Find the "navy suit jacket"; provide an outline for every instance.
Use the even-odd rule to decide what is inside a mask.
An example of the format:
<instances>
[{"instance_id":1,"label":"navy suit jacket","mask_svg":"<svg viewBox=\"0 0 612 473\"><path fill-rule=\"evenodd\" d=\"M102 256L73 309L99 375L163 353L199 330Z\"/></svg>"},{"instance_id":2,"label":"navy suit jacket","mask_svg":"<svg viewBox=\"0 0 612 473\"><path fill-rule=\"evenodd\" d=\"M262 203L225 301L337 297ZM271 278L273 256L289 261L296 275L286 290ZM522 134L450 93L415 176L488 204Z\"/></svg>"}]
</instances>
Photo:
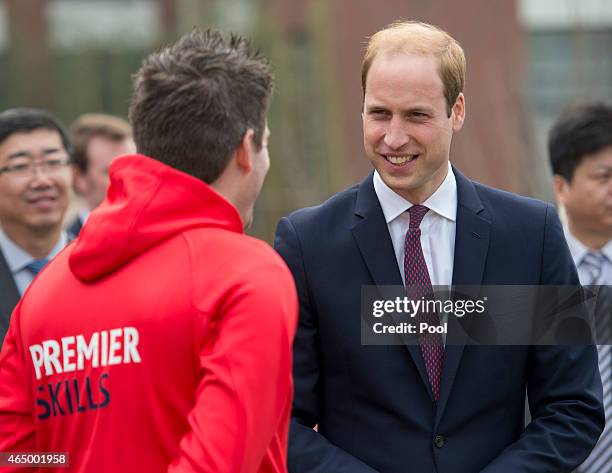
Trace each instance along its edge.
<instances>
[{"instance_id":1,"label":"navy suit jacket","mask_svg":"<svg viewBox=\"0 0 612 473\"><path fill-rule=\"evenodd\" d=\"M14 281L13 276L1 250L0 251L0 348L8 329L11 315L14 308L17 304L21 296L17 287Z\"/></svg>"},{"instance_id":2,"label":"navy suit jacket","mask_svg":"<svg viewBox=\"0 0 612 473\"><path fill-rule=\"evenodd\" d=\"M278 222L275 246L292 271L296 281L300 303L299 325L294 345L295 398L291 424L288 460L290 473L468 473L567 472L581 463L596 443L604 424L601 381L597 366L597 354L594 346L447 346L439 402L434 402L418 346L366 346L361 344L360 293L362 285L402 285L402 281L388 230L370 175L361 184L348 189L319 206L298 211ZM553 206L474 183L455 170L458 198L453 281L455 285L503 285L578 284L578 277ZM533 419L525 430L524 407L526 391Z\"/></svg>"},{"instance_id":3,"label":"navy suit jacket","mask_svg":"<svg viewBox=\"0 0 612 473\"><path fill-rule=\"evenodd\" d=\"M66 228L67 231L71 234L75 236L75 237L78 236L82 228L83 224L83 223L79 215L77 215L69 224Z\"/></svg>"}]
</instances>

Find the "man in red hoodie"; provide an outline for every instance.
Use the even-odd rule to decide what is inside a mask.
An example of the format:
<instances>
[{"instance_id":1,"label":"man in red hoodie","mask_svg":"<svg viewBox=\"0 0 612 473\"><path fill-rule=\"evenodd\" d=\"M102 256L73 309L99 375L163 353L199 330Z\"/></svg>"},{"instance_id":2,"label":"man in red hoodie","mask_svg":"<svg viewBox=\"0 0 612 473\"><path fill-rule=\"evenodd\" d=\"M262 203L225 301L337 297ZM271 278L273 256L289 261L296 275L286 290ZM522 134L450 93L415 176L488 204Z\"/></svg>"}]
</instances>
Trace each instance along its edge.
<instances>
[{"instance_id":1,"label":"man in red hoodie","mask_svg":"<svg viewBox=\"0 0 612 473\"><path fill-rule=\"evenodd\" d=\"M108 197L91 215L77 240L66 248L39 275L16 308L0 356L0 453L0 462L6 470L55 462L57 471L100 472L152 472L285 473L289 413L292 399L291 346L298 312L293 278L279 256L266 244L243 234L269 166L267 112L274 81L268 64L244 39L194 31L173 45L147 57L137 75L129 113L139 154L117 158L111 167ZM20 452L33 452L39 455L15 455Z\"/></svg>"}]
</instances>

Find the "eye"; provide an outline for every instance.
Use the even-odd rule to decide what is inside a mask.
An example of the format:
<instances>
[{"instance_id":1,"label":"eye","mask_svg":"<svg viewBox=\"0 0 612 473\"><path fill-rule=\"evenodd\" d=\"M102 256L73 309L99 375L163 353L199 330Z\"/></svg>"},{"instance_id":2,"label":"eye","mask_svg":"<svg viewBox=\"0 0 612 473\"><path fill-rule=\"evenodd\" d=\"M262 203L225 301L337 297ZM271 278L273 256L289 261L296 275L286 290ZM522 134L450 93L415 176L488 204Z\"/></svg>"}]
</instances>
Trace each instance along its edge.
<instances>
[{"instance_id":1,"label":"eye","mask_svg":"<svg viewBox=\"0 0 612 473\"><path fill-rule=\"evenodd\" d=\"M409 117L413 119L420 120L424 120L430 117L429 116L427 113L419 111L412 111L414 112L410 112Z\"/></svg>"},{"instance_id":2,"label":"eye","mask_svg":"<svg viewBox=\"0 0 612 473\"><path fill-rule=\"evenodd\" d=\"M16 163L11 165L7 168L12 172L19 173L23 173L28 171L31 167L31 163Z\"/></svg>"},{"instance_id":3,"label":"eye","mask_svg":"<svg viewBox=\"0 0 612 473\"><path fill-rule=\"evenodd\" d=\"M609 180L612 175L611 173L597 173L599 174L594 174L592 177L594 180L604 184Z\"/></svg>"},{"instance_id":4,"label":"eye","mask_svg":"<svg viewBox=\"0 0 612 473\"><path fill-rule=\"evenodd\" d=\"M56 159L49 159L44 161L44 166L48 169L52 170L56 170L62 167L64 162L62 159L54 158Z\"/></svg>"},{"instance_id":5,"label":"eye","mask_svg":"<svg viewBox=\"0 0 612 473\"><path fill-rule=\"evenodd\" d=\"M381 109L371 109L367 114L375 119L387 118L385 117L389 116L389 112L387 110Z\"/></svg>"}]
</instances>

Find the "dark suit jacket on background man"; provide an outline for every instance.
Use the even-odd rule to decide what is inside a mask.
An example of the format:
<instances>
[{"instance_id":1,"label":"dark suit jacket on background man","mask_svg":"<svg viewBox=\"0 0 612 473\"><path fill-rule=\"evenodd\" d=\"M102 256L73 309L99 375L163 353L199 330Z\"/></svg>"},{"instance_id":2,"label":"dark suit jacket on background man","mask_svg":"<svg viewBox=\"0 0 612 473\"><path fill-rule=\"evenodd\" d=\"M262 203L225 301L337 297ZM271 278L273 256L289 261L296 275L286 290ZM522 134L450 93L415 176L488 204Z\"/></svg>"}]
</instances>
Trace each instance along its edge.
<instances>
[{"instance_id":1,"label":"dark suit jacket on background man","mask_svg":"<svg viewBox=\"0 0 612 473\"><path fill-rule=\"evenodd\" d=\"M3 339L5 334L8 329L11 314L14 308L17 304L20 298L20 294L14 280L8 264L1 251L0 252L0 339Z\"/></svg>"}]
</instances>

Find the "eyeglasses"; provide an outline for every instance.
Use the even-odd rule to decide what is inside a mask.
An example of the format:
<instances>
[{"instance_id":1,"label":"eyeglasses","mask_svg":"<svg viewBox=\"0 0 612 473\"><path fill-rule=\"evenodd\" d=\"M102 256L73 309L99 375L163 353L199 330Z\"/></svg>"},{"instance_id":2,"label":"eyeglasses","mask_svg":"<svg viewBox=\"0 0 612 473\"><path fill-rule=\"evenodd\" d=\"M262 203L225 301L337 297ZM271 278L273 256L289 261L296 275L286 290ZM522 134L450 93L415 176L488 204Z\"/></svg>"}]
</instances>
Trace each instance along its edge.
<instances>
[{"instance_id":1,"label":"eyeglasses","mask_svg":"<svg viewBox=\"0 0 612 473\"><path fill-rule=\"evenodd\" d=\"M66 156L61 158L56 158L39 161L24 161L10 164L0 168L0 176L5 173L18 178L24 178L29 177L35 174L36 168L40 168L41 171L48 175L56 174L61 171L64 167L70 163L70 159Z\"/></svg>"}]
</instances>

